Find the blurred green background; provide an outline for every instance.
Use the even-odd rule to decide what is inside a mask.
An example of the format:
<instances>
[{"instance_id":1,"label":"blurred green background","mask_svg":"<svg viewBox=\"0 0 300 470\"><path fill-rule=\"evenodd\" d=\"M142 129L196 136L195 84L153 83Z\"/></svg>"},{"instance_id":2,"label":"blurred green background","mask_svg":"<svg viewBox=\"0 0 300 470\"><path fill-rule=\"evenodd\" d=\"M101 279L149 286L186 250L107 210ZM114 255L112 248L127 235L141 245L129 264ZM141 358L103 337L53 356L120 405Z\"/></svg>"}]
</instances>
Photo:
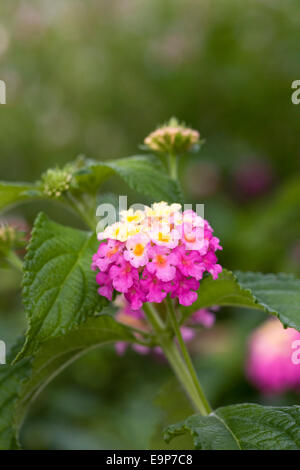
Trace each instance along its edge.
<instances>
[{"instance_id":1,"label":"blurred green background","mask_svg":"<svg viewBox=\"0 0 300 470\"><path fill-rule=\"evenodd\" d=\"M300 273L300 155L299 126L300 107L291 103L291 82L300 78L299 46L300 40L300 4L295 0L235 0L51 0L11 1L0 4L0 78L7 84L7 105L0 107L0 180L34 181L50 166L63 165L80 154L99 159L116 158L136 154L145 136L159 124L174 115L199 131L206 142L199 155L181 162L180 175L187 201L205 203L205 215L212 224L224 247L220 262L230 269ZM129 352L122 358L117 357L113 348L106 348L79 359L46 389L33 407L23 429L22 438L25 448L143 448L164 446L159 436L163 424L184 417L188 406L183 398L180 409L164 398L174 387L167 364ZM194 348L197 367L214 406L243 401L294 403L299 397L262 397L248 384L243 371L247 334L265 318L250 311L222 309L218 314L215 330L202 335ZM26 326L17 286L20 280L14 271L0 270L0 337L10 345ZM36 203L7 213L2 218L24 220L30 226L41 208L57 221L77 225L79 221L55 206ZM126 195L129 190L115 178L104 189ZM160 405L168 402L168 412L163 412ZM138 196L129 192L132 200Z\"/></svg>"}]
</instances>

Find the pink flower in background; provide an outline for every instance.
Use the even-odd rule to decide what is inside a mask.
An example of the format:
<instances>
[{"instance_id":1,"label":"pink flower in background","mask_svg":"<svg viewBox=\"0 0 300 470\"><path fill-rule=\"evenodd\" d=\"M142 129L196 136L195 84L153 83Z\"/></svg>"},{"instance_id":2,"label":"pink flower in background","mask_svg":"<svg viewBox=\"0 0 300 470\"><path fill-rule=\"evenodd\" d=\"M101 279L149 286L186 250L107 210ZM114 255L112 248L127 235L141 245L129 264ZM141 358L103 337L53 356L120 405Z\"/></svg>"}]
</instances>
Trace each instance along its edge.
<instances>
[{"instance_id":1,"label":"pink flower in background","mask_svg":"<svg viewBox=\"0 0 300 470\"><path fill-rule=\"evenodd\" d=\"M271 188L274 182L274 175L273 170L270 164L262 159L255 158L251 158L240 163L236 170L233 178L236 191L239 195L245 199L249 199L263 195Z\"/></svg>"},{"instance_id":2,"label":"pink flower in background","mask_svg":"<svg viewBox=\"0 0 300 470\"><path fill-rule=\"evenodd\" d=\"M284 329L280 321L276 319L271 318L264 323L253 332L249 341L249 349L246 367L246 372L249 379L262 393L269 394L279 394L291 390L299 390L300 386L300 365L295 364L293 360L293 342L300 339L300 333L292 328Z\"/></svg>"},{"instance_id":3,"label":"pink flower in background","mask_svg":"<svg viewBox=\"0 0 300 470\"><path fill-rule=\"evenodd\" d=\"M100 287L98 293L111 300L113 288L117 293L123 293L133 309L140 309L144 302L150 302L161 303L168 293L182 305L189 306L197 299L200 282L205 272L210 273L215 280L223 269L217 262L216 251L222 249L218 238L213 236L213 230L208 222L191 210L182 213L180 204L173 204L169 205L164 201L135 212L131 209L121 213L121 221L107 227L103 232L98 234L98 240L104 240L93 257L92 270L99 270L103 275L97 275L96 280Z\"/></svg>"},{"instance_id":4,"label":"pink flower in background","mask_svg":"<svg viewBox=\"0 0 300 470\"><path fill-rule=\"evenodd\" d=\"M215 321L215 316L214 312L218 311L219 307L213 307L209 310L205 308L200 309L193 313L191 317L190 318L190 322L197 324L201 324L206 328L210 328L214 325Z\"/></svg>"}]
</instances>

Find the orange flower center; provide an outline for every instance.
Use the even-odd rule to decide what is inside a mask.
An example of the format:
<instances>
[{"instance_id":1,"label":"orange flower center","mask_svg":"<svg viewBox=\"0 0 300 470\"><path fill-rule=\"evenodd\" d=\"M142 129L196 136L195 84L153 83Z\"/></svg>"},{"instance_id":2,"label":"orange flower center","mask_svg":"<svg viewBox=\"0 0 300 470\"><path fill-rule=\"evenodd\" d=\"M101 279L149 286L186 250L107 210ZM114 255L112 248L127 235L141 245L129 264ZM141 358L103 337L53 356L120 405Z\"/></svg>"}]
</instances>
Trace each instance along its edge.
<instances>
[{"instance_id":1,"label":"orange flower center","mask_svg":"<svg viewBox=\"0 0 300 470\"><path fill-rule=\"evenodd\" d=\"M134 255L138 256L142 256L144 252L144 247L141 243L137 243L139 244L136 244L134 249L133 251Z\"/></svg>"},{"instance_id":2,"label":"orange flower center","mask_svg":"<svg viewBox=\"0 0 300 470\"><path fill-rule=\"evenodd\" d=\"M156 258L156 263L162 266L166 264L166 257L162 255L157 255Z\"/></svg>"},{"instance_id":3,"label":"orange flower center","mask_svg":"<svg viewBox=\"0 0 300 470\"><path fill-rule=\"evenodd\" d=\"M118 251L118 247L114 247L114 248L110 250L106 253L106 257L110 258Z\"/></svg>"},{"instance_id":4,"label":"orange flower center","mask_svg":"<svg viewBox=\"0 0 300 470\"><path fill-rule=\"evenodd\" d=\"M196 235L194 233L190 232L188 233L184 233L184 237L186 241L192 243L196 241Z\"/></svg>"}]
</instances>

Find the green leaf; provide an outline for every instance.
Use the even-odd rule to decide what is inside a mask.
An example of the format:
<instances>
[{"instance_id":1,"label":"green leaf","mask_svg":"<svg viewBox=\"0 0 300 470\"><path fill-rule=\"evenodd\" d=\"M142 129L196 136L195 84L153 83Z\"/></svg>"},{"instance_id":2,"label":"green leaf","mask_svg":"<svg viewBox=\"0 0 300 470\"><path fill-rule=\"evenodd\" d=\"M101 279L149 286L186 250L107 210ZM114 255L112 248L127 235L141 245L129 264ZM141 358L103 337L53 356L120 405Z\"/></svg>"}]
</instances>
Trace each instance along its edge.
<instances>
[{"instance_id":1,"label":"green leaf","mask_svg":"<svg viewBox=\"0 0 300 470\"><path fill-rule=\"evenodd\" d=\"M40 214L36 220L24 265L23 296L24 303L29 323L29 327L26 336L26 342L20 357L31 354L41 342L60 335L93 315L96 309L100 309L100 301L104 301L97 292L97 285L95 279L95 274L90 268L92 255L96 250L98 245L95 234L78 230L60 225L49 220L44 214Z\"/></svg>"},{"instance_id":2,"label":"green leaf","mask_svg":"<svg viewBox=\"0 0 300 470\"><path fill-rule=\"evenodd\" d=\"M28 379L30 372L30 366L28 358L13 366L7 365L1 365L0 368L0 450L9 449L14 449L18 447L16 437L15 407L19 397L21 389L25 380Z\"/></svg>"},{"instance_id":3,"label":"green leaf","mask_svg":"<svg viewBox=\"0 0 300 470\"><path fill-rule=\"evenodd\" d=\"M13 206L19 203L24 202L31 200L38 199L45 197L40 190L38 186L32 184L22 183L12 183L0 182L0 210L2 210Z\"/></svg>"},{"instance_id":4,"label":"green leaf","mask_svg":"<svg viewBox=\"0 0 300 470\"><path fill-rule=\"evenodd\" d=\"M197 309L216 305L223 306L231 306L244 307L261 310L278 317L285 327L293 327L300 331L300 280L295 278L291 275L283 274L272 274L232 272L224 269L217 280L212 280L211 276L204 278L201 282L197 301L190 307L182 309L184 320Z\"/></svg>"},{"instance_id":5,"label":"green leaf","mask_svg":"<svg viewBox=\"0 0 300 470\"><path fill-rule=\"evenodd\" d=\"M205 277L200 283L200 287L198 293L198 299L192 306L182 309L186 318L187 314L188 315L193 313L196 309L214 306L216 305L223 306L242 306L252 308L259 308L251 292L242 288L238 281L236 276L230 271L223 269L217 280L213 280L211 276Z\"/></svg>"},{"instance_id":6,"label":"green leaf","mask_svg":"<svg viewBox=\"0 0 300 470\"><path fill-rule=\"evenodd\" d=\"M194 445L197 450L300 450L300 406L282 407L266 407L254 404L242 404L240 405L233 405L219 408L208 416L194 415L182 422L171 426L166 429L164 435L165 440L168 442L174 437L186 433L190 433L193 439Z\"/></svg>"},{"instance_id":7,"label":"green leaf","mask_svg":"<svg viewBox=\"0 0 300 470\"><path fill-rule=\"evenodd\" d=\"M119 176L133 189L138 192L147 196L156 201L177 202L182 202L182 195L177 183L167 176L166 171L163 166L157 158L149 156L133 156L126 158L104 162L100 162L91 160L87 160L87 165L78 171L75 175L78 185L83 189L93 191L97 190L102 183L109 177L115 174Z\"/></svg>"},{"instance_id":8,"label":"green leaf","mask_svg":"<svg viewBox=\"0 0 300 470\"><path fill-rule=\"evenodd\" d=\"M241 287L245 290L250 290L258 305L263 308L267 313L276 315L285 327L291 327L300 330L300 279L297 279L292 275L280 273L281 274L266 274L246 272L247 273L235 272L236 276Z\"/></svg>"},{"instance_id":9,"label":"green leaf","mask_svg":"<svg viewBox=\"0 0 300 470\"><path fill-rule=\"evenodd\" d=\"M40 392L55 376L76 359L90 350L105 344L117 341L136 341L129 328L117 322L110 315L100 315L88 319L85 323L76 327L72 330L59 337L50 339L41 345L40 349L36 351L32 357L24 359L13 365L1 366L0 371L0 449L8 449L17 447L18 433L29 405Z\"/></svg>"},{"instance_id":10,"label":"green leaf","mask_svg":"<svg viewBox=\"0 0 300 470\"><path fill-rule=\"evenodd\" d=\"M127 183L129 187L155 201L165 200L167 202L182 202L182 194L178 184L167 175L164 167L160 161L155 156L134 156L126 158L109 161L80 160L69 165L69 169L70 173L74 179L74 183L70 189L70 191L76 194L81 192L96 193L103 182L113 175L118 175ZM41 188L41 183L32 184L26 183L12 183L0 182L0 210L10 207L19 203L40 199L51 199L45 194ZM56 198L56 201L67 205L67 201L62 198Z\"/></svg>"}]
</instances>

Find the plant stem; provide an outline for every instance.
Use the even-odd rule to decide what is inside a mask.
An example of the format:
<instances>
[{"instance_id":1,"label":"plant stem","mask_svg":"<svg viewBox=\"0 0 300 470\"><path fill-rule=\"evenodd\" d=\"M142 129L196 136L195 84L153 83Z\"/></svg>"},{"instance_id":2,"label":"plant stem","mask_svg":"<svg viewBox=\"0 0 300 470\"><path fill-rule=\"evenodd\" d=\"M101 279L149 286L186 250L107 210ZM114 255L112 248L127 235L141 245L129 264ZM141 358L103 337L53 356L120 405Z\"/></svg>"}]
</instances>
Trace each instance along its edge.
<instances>
[{"instance_id":1,"label":"plant stem","mask_svg":"<svg viewBox=\"0 0 300 470\"><path fill-rule=\"evenodd\" d=\"M153 304L149 303L144 303L143 308L150 323L153 327L156 332L164 332L165 330L165 326L162 320L158 314Z\"/></svg>"},{"instance_id":2,"label":"plant stem","mask_svg":"<svg viewBox=\"0 0 300 470\"><path fill-rule=\"evenodd\" d=\"M76 214L80 216L87 226L94 231L95 231L96 227L96 219L89 216L89 212L80 201L79 201L69 192L67 192L65 196L66 196L66 201L70 208L71 207ZM96 208L95 211L96 213Z\"/></svg>"},{"instance_id":3,"label":"plant stem","mask_svg":"<svg viewBox=\"0 0 300 470\"><path fill-rule=\"evenodd\" d=\"M15 267L18 271L22 272L23 267L23 263L21 259L13 251L9 251L6 256L7 259L13 267Z\"/></svg>"},{"instance_id":4,"label":"plant stem","mask_svg":"<svg viewBox=\"0 0 300 470\"><path fill-rule=\"evenodd\" d=\"M168 157L169 157L169 174L172 179L176 181L178 180L178 160L177 155L170 153Z\"/></svg>"},{"instance_id":5,"label":"plant stem","mask_svg":"<svg viewBox=\"0 0 300 470\"><path fill-rule=\"evenodd\" d=\"M160 318L152 304L146 303L143 308L150 324L151 324L157 335L158 342L183 388L187 394L196 410L197 411L204 415L209 414L203 403L196 388L190 373L174 341L170 336L169 332Z\"/></svg>"},{"instance_id":6,"label":"plant stem","mask_svg":"<svg viewBox=\"0 0 300 470\"><path fill-rule=\"evenodd\" d=\"M166 299L169 316L177 339L182 352L182 354L190 374L204 408L205 414L209 414L212 410L207 399L206 398L203 390L200 384L188 350L182 336L180 328L177 319L176 314L172 300L168 295Z\"/></svg>"}]
</instances>

